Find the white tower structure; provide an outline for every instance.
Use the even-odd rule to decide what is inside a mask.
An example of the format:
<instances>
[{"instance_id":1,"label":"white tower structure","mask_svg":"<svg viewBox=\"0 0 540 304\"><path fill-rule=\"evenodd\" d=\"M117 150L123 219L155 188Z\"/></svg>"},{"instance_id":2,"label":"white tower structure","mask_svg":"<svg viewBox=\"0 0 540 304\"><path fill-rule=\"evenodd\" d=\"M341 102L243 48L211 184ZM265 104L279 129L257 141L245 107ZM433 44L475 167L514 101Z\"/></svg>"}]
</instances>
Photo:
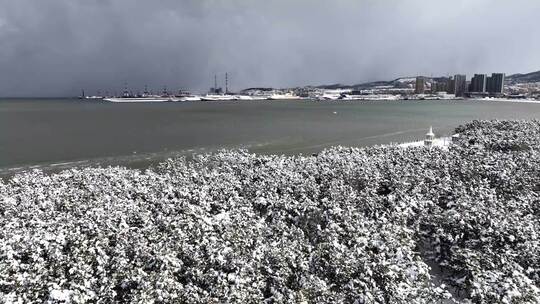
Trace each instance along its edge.
<instances>
[{"instance_id":1,"label":"white tower structure","mask_svg":"<svg viewBox=\"0 0 540 304\"><path fill-rule=\"evenodd\" d=\"M424 142L424 146L428 147L432 147L435 139L435 134L433 132L432 127L431 125L428 133L426 133L426 134Z\"/></svg>"}]
</instances>

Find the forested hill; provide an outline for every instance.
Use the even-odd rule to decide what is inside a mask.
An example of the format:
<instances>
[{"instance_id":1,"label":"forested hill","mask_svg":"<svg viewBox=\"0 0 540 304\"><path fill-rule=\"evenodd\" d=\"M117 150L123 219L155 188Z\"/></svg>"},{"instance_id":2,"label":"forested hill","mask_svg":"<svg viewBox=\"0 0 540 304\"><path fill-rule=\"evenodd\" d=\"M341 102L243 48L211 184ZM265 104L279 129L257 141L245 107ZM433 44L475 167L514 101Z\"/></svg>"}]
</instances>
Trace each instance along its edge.
<instances>
[{"instance_id":1,"label":"forested hill","mask_svg":"<svg viewBox=\"0 0 540 304\"><path fill-rule=\"evenodd\" d=\"M506 80L516 83L527 83L540 82L540 71L535 71L537 72L533 72L525 74L517 74L509 75Z\"/></svg>"}]
</instances>

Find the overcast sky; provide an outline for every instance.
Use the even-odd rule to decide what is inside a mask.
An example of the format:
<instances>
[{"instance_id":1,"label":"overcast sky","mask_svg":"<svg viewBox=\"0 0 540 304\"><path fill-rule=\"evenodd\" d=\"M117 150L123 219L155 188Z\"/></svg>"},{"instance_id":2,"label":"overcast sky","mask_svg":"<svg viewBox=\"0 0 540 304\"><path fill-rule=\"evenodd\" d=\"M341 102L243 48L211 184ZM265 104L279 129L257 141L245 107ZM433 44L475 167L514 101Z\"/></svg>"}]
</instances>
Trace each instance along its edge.
<instances>
[{"instance_id":1,"label":"overcast sky","mask_svg":"<svg viewBox=\"0 0 540 304\"><path fill-rule=\"evenodd\" d=\"M540 0L447 0L443 1L389 0L325 0L220 0L0 0L0 96L63 96L79 94L81 87L91 94L98 90L121 91L125 81L134 90L150 87L184 88L203 91L213 84L213 76L216 72L221 86L225 72L229 72L230 86L234 90L255 86L281 87L313 84L344 83L348 84L418 75L444 75L457 73L526 72L540 70Z\"/></svg>"}]
</instances>

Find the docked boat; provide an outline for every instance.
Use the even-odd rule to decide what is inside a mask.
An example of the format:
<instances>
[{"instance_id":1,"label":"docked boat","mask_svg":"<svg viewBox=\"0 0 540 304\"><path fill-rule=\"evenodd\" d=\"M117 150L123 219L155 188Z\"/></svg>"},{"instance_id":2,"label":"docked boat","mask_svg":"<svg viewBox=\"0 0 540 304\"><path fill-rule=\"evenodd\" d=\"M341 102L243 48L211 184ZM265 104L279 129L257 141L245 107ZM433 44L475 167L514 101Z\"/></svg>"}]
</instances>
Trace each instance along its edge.
<instances>
[{"instance_id":1,"label":"docked boat","mask_svg":"<svg viewBox=\"0 0 540 304\"><path fill-rule=\"evenodd\" d=\"M191 94L189 91L184 90L180 90L178 94L174 96L179 100L177 101L201 101L201 97L200 96Z\"/></svg>"},{"instance_id":2,"label":"docked boat","mask_svg":"<svg viewBox=\"0 0 540 304\"><path fill-rule=\"evenodd\" d=\"M85 96L84 99L91 100L101 100L105 98L103 97L98 95L95 95L91 96Z\"/></svg>"},{"instance_id":3,"label":"docked boat","mask_svg":"<svg viewBox=\"0 0 540 304\"><path fill-rule=\"evenodd\" d=\"M257 101L268 100L270 96L266 95L251 95L250 97L252 101Z\"/></svg>"},{"instance_id":4,"label":"docked boat","mask_svg":"<svg viewBox=\"0 0 540 304\"><path fill-rule=\"evenodd\" d=\"M298 96L291 93L287 93L285 94L274 94L268 97L267 99L270 100L297 100L302 98Z\"/></svg>"},{"instance_id":5,"label":"docked boat","mask_svg":"<svg viewBox=\"0 0 540 304\"><path fill-rule=\"evenodd\" d=\"M163 97L155 96L157 97L150 96L146 96L148 97L115 97L102 99L105 101L112 102L169 102L180 101L179 99L171 97Z\"/></svg>"},{"instance_id":6,"label":"docked boat","mask_svg":"<svg viewBox=\"0 0 540 304\"><path fill-rule=\"evenodd\" d=\"M323 94L316 99L321 100L338 100L343 98L344 97L340 94Z\"/></svg>"},{"instance_id":7,"label":"docked boat","mask_svg":"<svg viewBox=\"0 0 540 304\"><path fill-rule=\"evenodd\" d=\"M192 101L190 102L197 101L201 101L201 97L199 96L193 95L191 96L187 96L181 97L180 96L179 101Z\"/></svg>"},{"instance_id":8,"label":"docked boat","mask_svg":"<svg viewBox=\"0 0 540 304\"><path fill-rule=\"evenodd\" d=\"M228 95L212 94L208 94L201 97L202 102L203 101L228 101L235 100L239 99L235 96L233 95Z\"/></svg>"},{"instance_id":9,"label":"docked boat","mask_svg":"<svg viewBox=\"0 0 540 304\"><path fill-rule=\"evenodd\" d=\"M245 95L240 95L236 96L237 98L237 100L244 101L251 101L255 99L251 96Z\"/></svg>"},{"instance_id":10,"label":"docked boat","mask_svg":"<svg viewBox=\"0 0 540 304\"><path fill-rule=\"evenodd\" d=\"M99 90L97 95L86 96L84 90L82 90L82 94L78 97L79 99L94 100L100 100L104 99L104 97L100 95L100 94Z\"/></svg>"}]
</instances>

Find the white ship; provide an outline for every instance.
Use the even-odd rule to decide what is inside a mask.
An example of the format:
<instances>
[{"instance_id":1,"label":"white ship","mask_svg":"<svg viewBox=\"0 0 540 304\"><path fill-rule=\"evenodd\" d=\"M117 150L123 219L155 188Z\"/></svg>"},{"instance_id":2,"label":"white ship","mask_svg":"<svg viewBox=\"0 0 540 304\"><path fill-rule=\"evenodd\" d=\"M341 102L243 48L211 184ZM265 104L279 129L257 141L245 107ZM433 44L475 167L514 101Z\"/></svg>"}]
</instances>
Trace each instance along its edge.
<instances>
[{"instance_id":1,"label":"white ship","mask_svg":"<svg viewBox=\"0 0 540 304\"><path fill-rule=\"evenodd\" d=\"M236 100L238 99L237 96L231 95L210 94L209 94L206 95L201 97L201 100L204 101L227 101Z\"/></svg>"},{"instance_id":2,"label":"white ship","mask_svg":"<svg viewBox=\"0 0 540 304\"><path fill-rule=\"evenodd\" d=\"M172 97L147 96L145 97L116 97L102 99L105 101L112 102L169 102L180 101L180 99Z\"/></svg>"},{"instance_id":3,"label":"white ship","mask_svg":"<svg viewBox=\"0 0 540 304\"><path fill-rule=\"evenodd\" d=\"M200 96L193 95L191 96L187 96L181 97L180 96L179 101L201 101L201 97Z\"/></svg>"},{"instance_id":4,"label":"white ship","mask_svg":"<svg viewBox=\"0 0 540 304\"><path fill-rule=\"evenodd\" d=\"M302 98L298 96L291 93L287 93L285 94L274 94L268 97L267 99L270 100L297 100Z\"/></svg>"},{"instance_id":5,"label":"white ship","mask_svg":"<svg viewBox=\"0 0 540 304\"><path fill-rule=\"evenodd\" d=\"M269 97L272 95L250 95L248 96L252 99L251 100L261 101L262 100L269 100Z\"/></svg>"},{"instance_id":6,"label":"white ship","mask_svg":"<svg viewBox=\"0 0 540 304\"><path fill-rule=\"evenodd\" d=\"M267 100L268 98L268 96L249 95L234 95L232 100L243 101L254 101Z\"/></svg>"},{"instance_id":7,"label":"white ship","mask_svg":"<svg viewBox=\"0 0 540 304\"><path fill-rule=\"evenodd\" d=\"M191 94L189 91L185 90L179 90L178 94L174 96L178 99L178 101L184 102L185 101L192 101L190 102L197 101L201 101L201 97L198 95Z\"/></svg>"},{"instance_id":8,"label":"white ship","mask_svg":"<svg viewBox=\"0 0 540 304\"><path fill-rule=\"evenodd\" d=\"M91 96L85 96L84 99L96 100L100 100L105 98L103 97L98 95L95 95Z\"/></svg>"},{"instance_id":9,"label":"white ship","mask_svg":"<svg viewBox=\"0 0 540 304\"><path fill-rule=\"evenodd\" d=\"M342 98L342 95L340 94L323 94L316 99L321 100L337 100Z\"/></svg>"}]
</instances>

